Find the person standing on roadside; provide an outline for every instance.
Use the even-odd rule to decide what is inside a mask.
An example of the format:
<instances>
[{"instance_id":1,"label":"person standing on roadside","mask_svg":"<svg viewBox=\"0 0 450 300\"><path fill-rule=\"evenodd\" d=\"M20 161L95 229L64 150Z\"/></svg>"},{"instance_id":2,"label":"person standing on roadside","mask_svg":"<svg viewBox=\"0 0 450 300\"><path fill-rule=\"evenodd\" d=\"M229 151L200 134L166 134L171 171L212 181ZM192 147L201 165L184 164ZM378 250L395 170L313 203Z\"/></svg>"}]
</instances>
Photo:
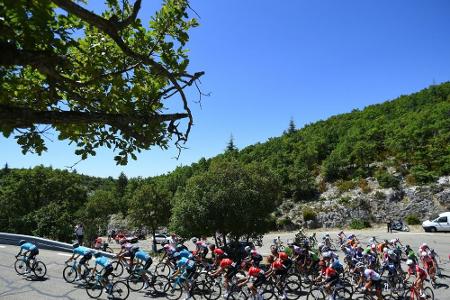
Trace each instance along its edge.
<instances>
[{"instance_id":1,"label":"person standing on roadside","mask_svg":"<svg viewBox=\"0 0 450 300\"><path fill-rule=\"evenodd\" d=\"M392 222L390 218L388 218L387 221L387 231L388 233L392 233Z\"/></svg>"},{"instance_id":2,"label":"person standing on roadside","mask_svg":"<svg viewBox=\"0 0 450 300\"><path fill-rule=\"evenodd\" d=\"M75 226L75 234L79 245L81 246L83 243L84 231L83 224L80 223Z\"/></svg>"}]
</instances>

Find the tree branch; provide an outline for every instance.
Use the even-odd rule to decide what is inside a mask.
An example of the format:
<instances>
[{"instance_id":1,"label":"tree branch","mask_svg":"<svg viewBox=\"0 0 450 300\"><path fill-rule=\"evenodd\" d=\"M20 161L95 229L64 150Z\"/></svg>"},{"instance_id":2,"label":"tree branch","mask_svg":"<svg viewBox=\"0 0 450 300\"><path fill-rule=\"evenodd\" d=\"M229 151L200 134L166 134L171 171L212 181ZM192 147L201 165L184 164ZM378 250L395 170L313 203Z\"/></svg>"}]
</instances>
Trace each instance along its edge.
<instances>
[{"instance_id":1,"label":"tree branch","mask_svg":"<svg viewBox=\"0 0 450 300\"><path fill-rule=\"evenodd\" d=\"M28 128L34 125L41 124L57 125L62 124L81 124L102 123L119 127L129 127L131 123L146 123L144 124L157 123L179 120L188 117L188 115L184 113L166 114L139 114L133 113L132 115L118 114L112 114L100 112L61 111L38 111L27 108L0 104L0 117L2 123L11 125L15 128Z\"/></svg>"}]
</instances>

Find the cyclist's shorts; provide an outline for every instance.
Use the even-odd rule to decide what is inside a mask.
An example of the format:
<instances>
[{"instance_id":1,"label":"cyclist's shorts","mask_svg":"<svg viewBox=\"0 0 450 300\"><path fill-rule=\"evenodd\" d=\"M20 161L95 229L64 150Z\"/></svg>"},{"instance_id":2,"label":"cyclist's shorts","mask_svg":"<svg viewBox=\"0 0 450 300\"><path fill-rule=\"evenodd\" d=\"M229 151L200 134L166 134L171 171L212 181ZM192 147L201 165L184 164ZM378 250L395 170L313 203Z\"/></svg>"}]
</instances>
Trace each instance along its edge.
<instances>
[{"instance_id":1,"label":"cyclist's shorts","mask_svg":"<svg viewBox=\"0 0 450 300\"><path fill-rule=\"evenodd\" d=\"M266 278L264 274L260 274L256 279L253 284L254 287L257 287L261 286L264 282L265 284Z\"/></svg>"},{"instance_id":2,"label":"cyclist's shorts","mask_svg":"<svg viewBox=\"0 0 450 300\"><path fill-rule=\"evenodd\" d=\"M113 272L113 266L110 264L108 265L104 268L104 272L103 277L106 278Z\"/></svg>"},{"instance_id":3,"label":"cyclist's shorts","mask_svg":"<svg viewBox=\"0 0 450 300\"><path fill-rule=\"evenodd\" d=\"M152 263L153 263L152 258L148 258L148 259L145 264L144 267L145 270L148 270Z\"/></svg>"},{"instance_id":4,"label":"cyclist's shorts","mask_svg":"<svg viewBox=\"0 0 450 300\"><path fill-rule=\"evenodd\" d=\"M92 253L90 252L85 255L83 256L82 257L79 262L80 265L83 265L92 258Z\"/></svg>"},{"instance_id":5,"label":"cyclist's shorts","mask_svg":"<svg viewBox=\"0 0 450 300\"><path fill-rule=\"evenodd\" d=\"M372 280L373 286L374 286L376 290L382 289L383 288L382 284L382 280L381 279L379 280Z\"/></svg>"},{"instance_id":6,"label":"cyclist's shorts","mask_svg":"<svg viewBox=\"0 0 450 300\"><path fill-rule=\"evenodd\" d=\"M39 254L39 252L38 248L36 248L30 251L30 257L34 257Z\"/></svg>"},{"instance_id":7,"label":"cyclist's shorts","mask_svg":"<svg viewBox=\"0 0 450 300\"><path fill-rule=\"evenodd\" d=\"M231 280L237 273L238 272L238 268L234 267L230 267L227 271L225 277L226 275L227 280Z\"/></svg>"},{"instance_id":8,"label":"cyclist's shorts","mask_svg":"<svg viewBox=\"0 0 450 300\"><path fill-rule=\"evenodd\" d=\"M336 283L339 278L339 276L333 276L331 277L330 277L326 279L325 278L325 283L332 285Z\"/></svg>"}]
</instances>

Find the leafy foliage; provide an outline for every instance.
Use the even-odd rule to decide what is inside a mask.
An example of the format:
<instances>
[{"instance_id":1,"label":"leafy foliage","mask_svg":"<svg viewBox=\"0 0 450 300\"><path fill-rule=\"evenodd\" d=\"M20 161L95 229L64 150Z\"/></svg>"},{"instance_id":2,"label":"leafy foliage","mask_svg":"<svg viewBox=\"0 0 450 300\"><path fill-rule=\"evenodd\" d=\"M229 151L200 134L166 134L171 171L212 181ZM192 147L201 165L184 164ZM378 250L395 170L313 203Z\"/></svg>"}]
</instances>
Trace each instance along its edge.
<instances>
[{"instance_id":1,"label":"leafy foliage","mask_svg":"<svg viewBox=\"0 0 450 300\"><path fill-rule=\"evenodd\" d=\"M358 230L366 228L370 228L371 226L370 222L368 220L356 219L352 219L349 225L350 229L353 229Z\"/></svg>"},{"instance_id":2,"label":"leafy foliage","mask_svg":"<svg viewBox=\"0 0 450 300\"><path fill-rule=\"evenodd\" d=\"M233 236L237 239L242 236L265 233L271 224L270 215L274 209L279 199L279 190L277 183L272 176L262 169L252 166L244 166L234 159L221 159L214 162L210 167L208 171L190 178L184 188L177 191L173 202L174 206L171 221L171 228L178 233L185 236L192 236L213 235L216 231Z\"/></svg>"},{"instance_id":3,"label":"leafy foliage","mask_svg":"<svg viewBox=\"0 0 450 300\"><path fill-rule=\"evenodd\" d=\"M98 15L83 7L85 1L53 0L30 1L24 0L7 0L0 3L1 34L0 39L0 130L5 137L14 136L24 153L33 152L40 154L47 150L44 139L49 128L59 133L58 138L78 145L75 153L83 159L90 155L96 155L96 148L105 147L119 151L115 157L117 164L126 164L129 157L136 160L136 153L156 145L165 149L174 135L177 143L187 140L193 120L184 88L194 85L203 72L189 74L187 70L189 63L186 46L189 39L188 31L199 23L188 15L188 0L165 0L147 25L138 16L142 0L136 0L133 5L126 1L108 0L103 12ZM165 100L175 95L180 96L181 112L163 113L169 109ZM178 120L188 119L184 129L178 129Z\"/></svg>"},{"instance_id":4,"label":"leafy foliage","mask_svg":"<svg viewBox=\"0 0 450 300\"><path fill-rule=\"evenodd\" d=\"M410 214L412 215L407 215L405 218L406 223L409 225L420 225L422 223L418 216L414 214Z\"/></svg>"}]
</instances>

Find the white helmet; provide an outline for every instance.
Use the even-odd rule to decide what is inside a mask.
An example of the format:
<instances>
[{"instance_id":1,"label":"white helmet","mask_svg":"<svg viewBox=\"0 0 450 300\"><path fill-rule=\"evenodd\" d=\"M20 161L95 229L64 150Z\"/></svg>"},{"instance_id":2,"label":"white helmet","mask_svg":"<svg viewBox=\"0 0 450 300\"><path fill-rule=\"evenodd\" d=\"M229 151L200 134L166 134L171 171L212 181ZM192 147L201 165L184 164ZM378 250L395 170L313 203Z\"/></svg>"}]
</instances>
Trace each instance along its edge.
<instances>
[{"instance_id":1,"label":"white helmet","mask_svg":"<svg viewBox=\"0 0 450 300\"><path fill-rule=\"evenodd\" d=\"M388 253L389 249L386 247L384 247L383 250L384 253Z\"/></svg>"},{"instance_id":2,"label":"white helmet","mask_svg":"<svg viewBox=\"0 0 450 300\"><path fill-rule=\"evenodd\" d=\"M327 251L328 252L324 252L323 255L324 258L330 258L331 256L331 252Z\"/></svg>"},{"instance_id":3,"label":"white helmet","mask_svg":"<svg viewBox=\"0 0 450 300\"><path fill-rule=\"evenodd\" d=\"M428 255L429 254L425 251L422 251L421 254L422 257L424 257Z\"/></svg>"},{"instance_id":4,"label":"white helmet","mask_svg":"<svg viewBox=\"0 0 450 300\"><path fill-rule=\"evenodd\" d=\"M409 258L406 262L406 265L410 266L414 265L414 261L410 259Z\"/></svg>"}]
</instances>

